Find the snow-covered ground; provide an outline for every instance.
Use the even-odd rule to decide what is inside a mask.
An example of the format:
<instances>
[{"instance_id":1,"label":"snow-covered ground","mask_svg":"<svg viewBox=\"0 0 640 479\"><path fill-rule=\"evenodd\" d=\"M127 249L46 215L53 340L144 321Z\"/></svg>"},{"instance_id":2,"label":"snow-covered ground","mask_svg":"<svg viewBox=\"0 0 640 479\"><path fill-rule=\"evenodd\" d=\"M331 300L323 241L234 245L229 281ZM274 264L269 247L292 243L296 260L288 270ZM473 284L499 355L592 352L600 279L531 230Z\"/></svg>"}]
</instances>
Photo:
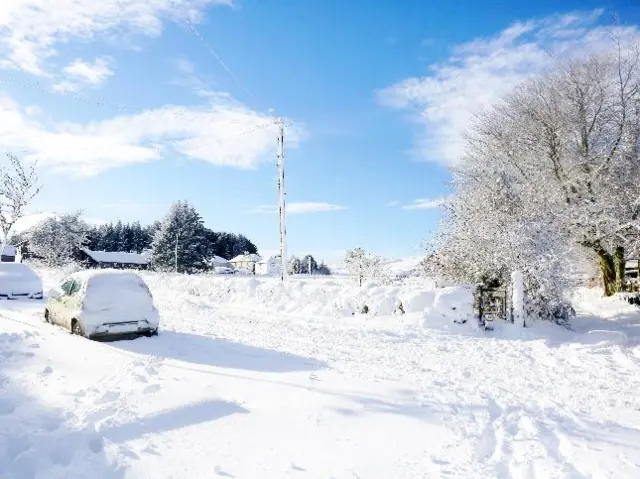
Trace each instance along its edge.
<instances>
[{"instance_id":1,"label":"snow-covered ground","mask_svg":"<svg viewBox=\"0 0 640 479\"><path fill-rule=\"evenodd\" d=\"M362 297L345 280L292 281L292 286L281 290L275 281L248 278L208 278L145 274L163 318L159 337L107 343L89 342L42 322L42 302L0 302L0 478L422 478L426 477L477 478L640 478L640 310L615 299L600 299L594 291L580 289L576 295L579 313L574 332L543 324L527 330L504 324L492 332L479 332L472 324L454 325L444 309L464 293L421 291L418 283L397 291L369 288L363 297L412 298L417 310L404 315L391 314L382 306L376 315L352 315L342 306L356 304ZM46 274L45 284L56 275Z\"/></svg>"}]
</instances>

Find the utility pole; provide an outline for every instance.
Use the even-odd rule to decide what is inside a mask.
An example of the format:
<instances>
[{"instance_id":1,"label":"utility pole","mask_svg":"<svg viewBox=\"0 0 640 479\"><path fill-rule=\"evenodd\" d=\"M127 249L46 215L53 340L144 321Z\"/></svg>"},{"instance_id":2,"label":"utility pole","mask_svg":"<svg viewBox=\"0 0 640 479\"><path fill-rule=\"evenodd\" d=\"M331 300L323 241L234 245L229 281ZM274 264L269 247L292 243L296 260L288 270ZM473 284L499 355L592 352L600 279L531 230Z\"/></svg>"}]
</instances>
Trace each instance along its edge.
<instances>
[{"instance_id":1,"label":"utility pole","mask_svg":"<svg viewBox=\"0 0 640 479\"><path fill-rule=\"evenodd\" d=\"M175 253L174 259L175 269L176 274L178 271L178 250L179 234L179 230L176 234Z\"/></svg>"},{"instance_id":2,"label":"utility pole","mask_svg":"<svg viewBox=\"0 0 640 479\"><path fill-rule=\"evenodd\" d=\"M284 176L284 123L281 117L277 119L278 133L277 162L278 172L279 204L280 234L280 246L281 268L281 280L284 282L287 278L287 267L286 238L285 203Z\"/></svg>"}]
</instances>

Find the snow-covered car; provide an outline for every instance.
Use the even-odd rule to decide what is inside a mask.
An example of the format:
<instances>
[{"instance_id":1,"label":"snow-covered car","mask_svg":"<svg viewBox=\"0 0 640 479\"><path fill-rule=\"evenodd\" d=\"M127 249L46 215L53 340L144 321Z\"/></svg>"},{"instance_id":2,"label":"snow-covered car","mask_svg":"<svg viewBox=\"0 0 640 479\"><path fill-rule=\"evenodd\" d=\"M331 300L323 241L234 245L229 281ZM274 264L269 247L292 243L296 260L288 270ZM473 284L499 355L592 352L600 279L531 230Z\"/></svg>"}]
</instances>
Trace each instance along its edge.
<instances>
[{"instance_id":1,"label":"snow-covered car","mask_svg":"<svg viewBox=\"0 0 640 479\"><path fill-rule=\"evenodd\" d=\"M0 265L0 298L15 299L21 298L36 299L43 299L43 290L42 281L38 274L25 264L21 263L2 262Z\"/></svg>"},{"instance_id":2,"label":"snow-covered car","mask_svg":"<svg viewBox=\"0 0 640 479\"><path fill-rule=\"evenodd\" d=\"M236 271L232 268L226 267L216 267L215 269L215 273L218 274L234 274L235 272Z\"/></svg>"},{"instance_id":3,"label":"snow-covered car","mask_svg":"<svg viewBox=\"0 0 640 479\"><path fill-rule=\"evenodd\" d=\"M75 273L67 277L59 287L50 292L45 312L45 321L67 328L73 333L92 339L107 337L122 336L156 335L159 327L159 313L153 302L153 298L144 280L136 273L113 270L90 270Z\"/></svg>"}]
</instances>

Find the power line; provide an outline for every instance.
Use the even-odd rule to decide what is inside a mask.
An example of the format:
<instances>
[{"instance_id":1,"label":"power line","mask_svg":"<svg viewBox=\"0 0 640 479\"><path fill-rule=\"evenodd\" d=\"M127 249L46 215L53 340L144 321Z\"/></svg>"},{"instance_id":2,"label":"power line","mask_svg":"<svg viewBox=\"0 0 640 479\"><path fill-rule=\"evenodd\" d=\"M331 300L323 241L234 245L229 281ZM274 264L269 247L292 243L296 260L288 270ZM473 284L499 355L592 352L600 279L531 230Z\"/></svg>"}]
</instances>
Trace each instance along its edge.
<instances>
[{"instance_id":1,"label":"power line","mask_svg":"<svg viewBox=\"0 0 640 479\"><path fill-rule=\"evenodd\" d=\"M258 99L244 84L238 77L226 64L221 58L211 44L207 42L190 19L187 19L186 22L188 27L191 31L199 40L206 48L209 52L220 64L223 68L232 78L236 83L242 89L257 102L259 103Z\"/></svg>"}]
</instances>

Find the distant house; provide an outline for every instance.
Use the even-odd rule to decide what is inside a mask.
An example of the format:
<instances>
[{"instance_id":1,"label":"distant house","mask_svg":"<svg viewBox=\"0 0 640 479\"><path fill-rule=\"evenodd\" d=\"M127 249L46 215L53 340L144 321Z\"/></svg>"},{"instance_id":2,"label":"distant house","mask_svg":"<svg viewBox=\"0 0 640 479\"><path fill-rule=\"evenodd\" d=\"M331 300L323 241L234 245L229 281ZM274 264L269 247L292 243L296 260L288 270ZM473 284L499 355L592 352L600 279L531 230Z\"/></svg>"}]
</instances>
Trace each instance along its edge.
<instances>
[{"instance_id":1,"label":"distant house","mask_svg":"<svg viewBox=\"0 0 640 479\"><path fill-rule=\"evenodd\" d=\"M257 254L251 254L245 253L234 258L230 261L234 268L247 270L255 274L256 263L262 260L261 256Z\"/></svg>"},{"instance_id":2,"label":"distant house","mask_svg":"<svg viewBox=\"0 0 640 479\"><path fill-rule=\"evenodd\" d=\"M233 268L233 264L228 260L225 258L218 256L214 255L210 260L209 258L209 263L210 267L215 268L221 267L226 268Z\"/></svg>"},{"instance_id":3,"label":"distant house","mask_svg":"<svg viewBox=\"0 0 640 479\"><path fill-rule=\"evenodd\" d=\"M150 255L148 251L141 254L136 253L116 252L94 251L84 248L80 252L80 258L83 263L89 267L100 268L131 269L148 269L150 262Z\"/></svg>"},{"instance_id":4,"label":"distant house","mask_svg":"<svg viewBox=\"0 0 640 479\"><path fill-rule=\"evenodd\" d=\"M256 275L279 275L281 271L281 266L280 255L276 256L273 256L268 259L263 259L256 263L255 272Z\"/></svg>"}]
</instances>

